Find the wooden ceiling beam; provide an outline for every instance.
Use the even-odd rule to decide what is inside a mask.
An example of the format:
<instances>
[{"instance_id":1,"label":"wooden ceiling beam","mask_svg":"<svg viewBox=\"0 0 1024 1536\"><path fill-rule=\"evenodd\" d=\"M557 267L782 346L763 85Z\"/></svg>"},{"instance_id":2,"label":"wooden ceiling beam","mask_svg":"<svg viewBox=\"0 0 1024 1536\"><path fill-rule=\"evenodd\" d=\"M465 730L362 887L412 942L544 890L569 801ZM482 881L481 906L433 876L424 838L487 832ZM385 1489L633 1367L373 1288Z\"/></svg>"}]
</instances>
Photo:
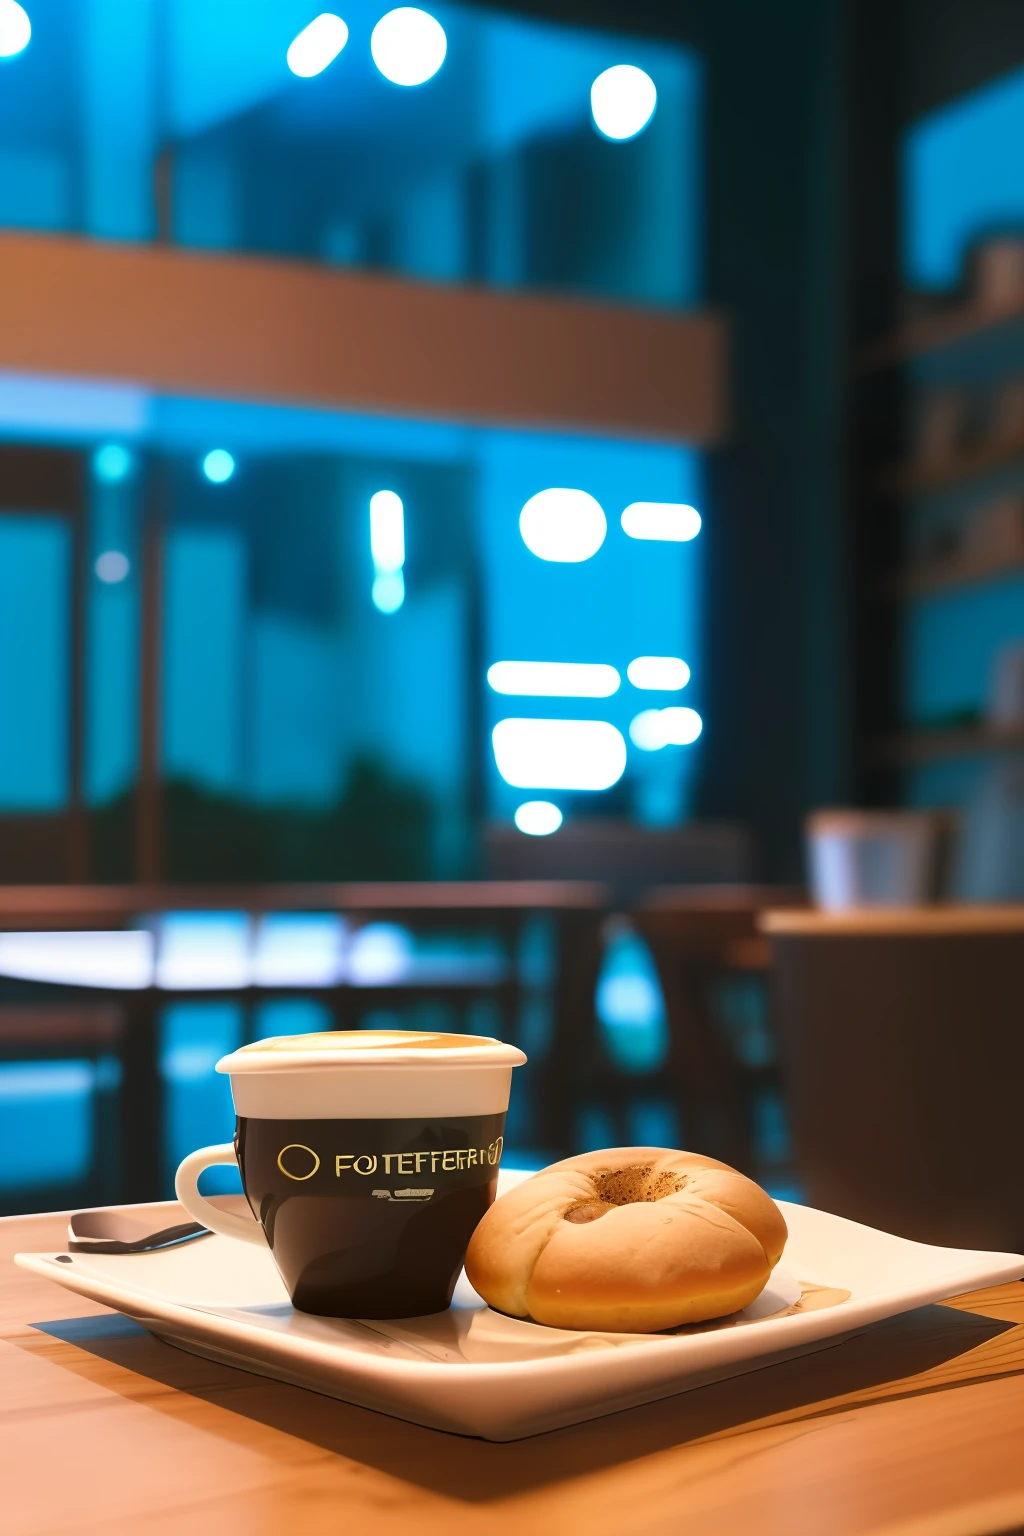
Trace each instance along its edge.
<instances>
[{"instance_id":1,"label":"wooden ceiling beam","mask_svg":"<svg viewBox=\"0 0 1024 1536\"><path fill-rule=\"evenodd\" d=\"M433 284L270 259L5 232L0 238L0 368L138 383L155 392L293 403L444 420L578 430L710 445L722 439L726 425L726 326L720 317L551 296Z\"/></svg>"}]
</instances>

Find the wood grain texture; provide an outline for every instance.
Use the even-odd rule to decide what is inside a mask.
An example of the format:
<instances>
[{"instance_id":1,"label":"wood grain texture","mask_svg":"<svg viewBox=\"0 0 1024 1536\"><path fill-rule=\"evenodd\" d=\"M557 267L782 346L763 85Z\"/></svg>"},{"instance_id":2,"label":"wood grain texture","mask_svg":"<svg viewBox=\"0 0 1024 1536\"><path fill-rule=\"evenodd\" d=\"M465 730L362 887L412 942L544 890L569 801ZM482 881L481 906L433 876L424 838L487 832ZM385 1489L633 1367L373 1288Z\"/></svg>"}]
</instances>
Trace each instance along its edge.
<instances>
[{"instance_id":1,"label":"wood grain texture","mask_svg":"<svg viewBox=\"0 0 1024 1536\"><path fill-rule=\"evenodd\" d=\"M721 439L725 426L726 324L716 316L414 282L284 261L6 233L0 239L0 367L134 381L156 391L314 404L459 421L580 428L707 444Z\"/></svg>"},{"instance_id":2,"label":"wood grain texture","mask_svg":"<svg viewBox=\"0 0 1024 1536\"><path fill-rule=\"evenodd\" d=\"M1024 1522L1024 1320L1024 1284L1005 1286L889 1320L829 1350L592 1423L503 1446L423 1429L192 1357L158 1342L129 1321L13 1267L12 1252L59 1245L65 1216L9 1218L0 1223L0 1454L4 1536L42 1536L73 1529L77 1536L162 1536L187 1530L190 1536L338 1536L524 1536L676 1536L729 1536L753 1531L768 1536L969 1536L1016 1529ZM177 1210L153 1206L155 1221Z\"/></svg>"}]
</instances>

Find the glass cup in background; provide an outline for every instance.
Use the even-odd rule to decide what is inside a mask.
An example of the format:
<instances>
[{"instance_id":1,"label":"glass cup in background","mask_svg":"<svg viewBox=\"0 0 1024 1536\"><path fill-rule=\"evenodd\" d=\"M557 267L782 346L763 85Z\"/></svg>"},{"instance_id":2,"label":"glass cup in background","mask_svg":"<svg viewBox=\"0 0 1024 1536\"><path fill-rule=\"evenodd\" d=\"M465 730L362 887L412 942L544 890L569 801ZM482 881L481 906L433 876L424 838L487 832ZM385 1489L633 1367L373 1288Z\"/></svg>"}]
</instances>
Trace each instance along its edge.
<instances>
[{"instance_id":1,"label":"glass cup in background","mask_svg":"<svg viewBox=\"0 0 1024 1536\"><path fill-rule=\"evenodd\" d=\"M938 819L931 813L824 809L809 816L806 825L807 851L811 891L816 904L825 910L838 911L871 907L916 907L935 900L939 858Z\"/></svg>"}]
</instances>

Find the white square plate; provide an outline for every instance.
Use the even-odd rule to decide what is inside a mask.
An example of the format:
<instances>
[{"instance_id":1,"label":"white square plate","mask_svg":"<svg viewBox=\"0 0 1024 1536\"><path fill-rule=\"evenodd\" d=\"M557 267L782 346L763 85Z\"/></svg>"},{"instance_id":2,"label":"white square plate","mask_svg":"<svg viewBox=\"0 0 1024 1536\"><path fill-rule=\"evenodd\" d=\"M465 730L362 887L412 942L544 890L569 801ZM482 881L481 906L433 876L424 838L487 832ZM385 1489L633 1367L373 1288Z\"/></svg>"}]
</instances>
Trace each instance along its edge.
<instances>
[{"instance_id":1,"label":"white square plate","mask_svg":"<svg viewBox=\"0 0 1024 1536\"><path fill-rule=\"evenodd\" d=\"M1024 1256L919 1245L811 1208L779 1202L789 1227L789 1242L767 1288L748 1309L723 1322L697 1325L670 1335L605 1334L554 1329L500 1316L484 1306L462 1276L451 1311L424 1318L366 1322L310 1316L292 1309L269 1252L218 1235L168 1250L132 1255L18 1254L17 1264L135 1319L161 1339L194 1353L434 1428L500 1441L516 1439L635 1406L825 1346L866 1325L914 1307L1024 1276ZM500 1177L504 1189L526 1175L507 1170Z\"/></svg>"}]
</instances>

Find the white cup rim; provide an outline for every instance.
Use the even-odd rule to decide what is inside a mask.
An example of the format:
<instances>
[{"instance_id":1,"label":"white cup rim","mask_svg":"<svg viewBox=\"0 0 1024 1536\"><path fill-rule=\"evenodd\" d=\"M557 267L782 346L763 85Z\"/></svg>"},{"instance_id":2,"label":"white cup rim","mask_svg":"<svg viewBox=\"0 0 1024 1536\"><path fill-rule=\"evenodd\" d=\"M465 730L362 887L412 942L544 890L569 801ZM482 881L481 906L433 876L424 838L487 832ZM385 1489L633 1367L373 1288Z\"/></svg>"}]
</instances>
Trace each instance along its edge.
<instances>
[{"instance_id":1,"label":"white cup rim","mask_svg":"<svg viewBox=\"0 0 1024 1536\"><path fill-rule=\"evenodd\" d=\"M300 1042L309 1037L278 1037L245 1046L220 1059L216 1065L217 1072L231 1075L295 1073L346 1074L355 1071L386 1071L403 1066L436 1072L464 1069L510 1068L524 1064L527 1058L521 1050L491 1037L467 1036L464 1044L439 1048L411 1043L371 1044L374 1032L368 1030L366 1048L351 1045L334 1051L323 1044L304 1046ZM423 1032L425 1039L431 1038L429 1032Z\"/></svg>"}]
</instances>

